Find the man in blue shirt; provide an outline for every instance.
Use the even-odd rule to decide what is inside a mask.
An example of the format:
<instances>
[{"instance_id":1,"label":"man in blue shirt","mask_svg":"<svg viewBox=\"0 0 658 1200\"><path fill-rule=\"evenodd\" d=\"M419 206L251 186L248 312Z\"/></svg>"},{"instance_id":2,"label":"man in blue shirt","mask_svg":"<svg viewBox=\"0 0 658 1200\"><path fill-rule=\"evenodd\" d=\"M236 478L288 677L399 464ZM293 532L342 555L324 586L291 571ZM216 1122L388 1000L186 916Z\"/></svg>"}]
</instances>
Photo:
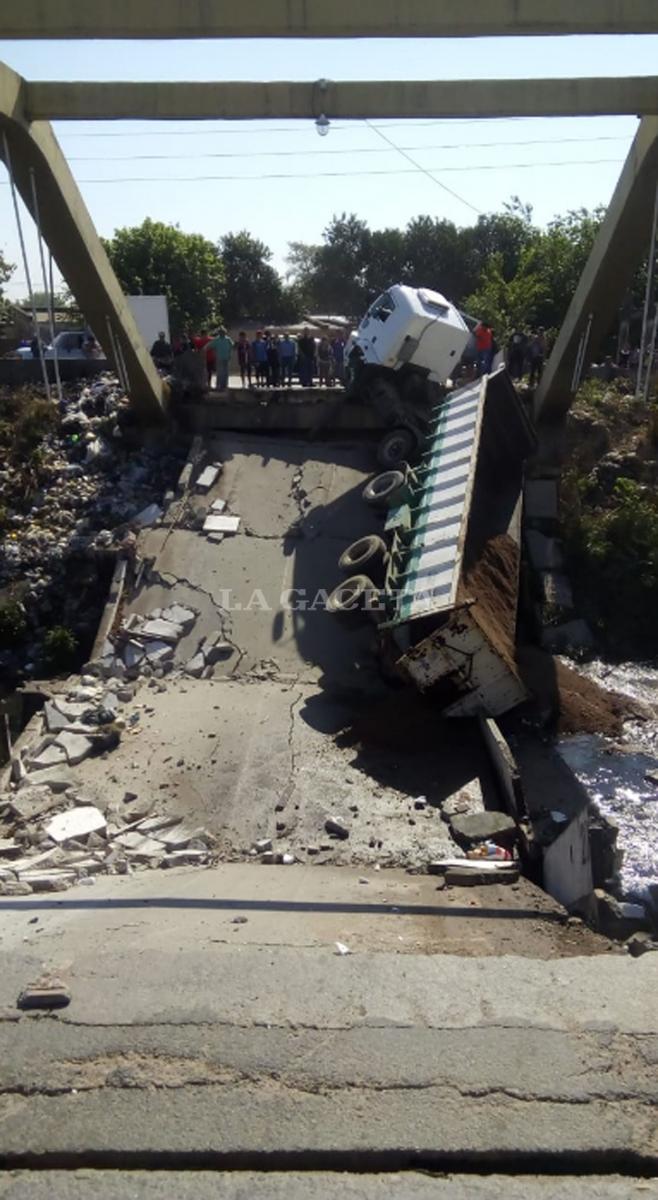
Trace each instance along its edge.
<instances>
[{"instance_id":1,"label":"man in blue shirt","mask_svg":"<svg viewBox=\"0 0 658 1200\"><path fill-rule=\"evenodd\" d=\"M292 386L292 379L297 351L296 343L291 338L287 332L279 343L279 353L281 369L281 382L286 386Z\"/></svg>"},{"instance_id":2,"label":"man in blue shirt","mask_svg":"<svg viewBox=\"0 0 658 1200\"><path fill-rule=\"evenodd\" d=\"M269 382L268 347L267 342L263 336L263 332L259 330L252 344L252 356L255 367L256 386L266 386Z\"/></svg>"}]
</instances>

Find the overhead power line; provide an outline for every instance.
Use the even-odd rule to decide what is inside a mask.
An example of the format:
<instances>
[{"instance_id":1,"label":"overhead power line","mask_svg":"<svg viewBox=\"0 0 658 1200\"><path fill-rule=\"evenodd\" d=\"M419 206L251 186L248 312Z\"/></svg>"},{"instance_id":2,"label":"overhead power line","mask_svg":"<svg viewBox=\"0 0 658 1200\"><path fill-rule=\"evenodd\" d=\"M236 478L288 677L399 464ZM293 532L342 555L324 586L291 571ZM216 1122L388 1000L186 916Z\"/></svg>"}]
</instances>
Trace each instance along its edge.
<instances>
[{"instance_id":1,"label":"overhead power line","mask_svg":"<svg viewBox=\"0 0 658 1200\"><path fill-rule=\"evenodd\" d=\"M398 153L415 168L420 171L437 186L474 212L479 215L483 211L449 187L422 165L406 151L393 142L383 131L380 126L376 126L366 119L366 125L382 139L387 145Z\"/></svg>"},{"instance_id":2,"label":"overhead power line","mask_svg":"<svg viewBox=\"0 0 658 1200\"><path fill-rule=\"evenodd\" d=\"M444 166L433 168L406 168L359 171L355 170L324 172L247 174L233 175L200 175L179 177L173 176L116 177L112 178L78 179L76 183L106 185L133 183L191 183L221 181L240 181L259 182L265 180L293 180L335 178L348 178L368 176L386 176L420 174L437 173L464 173L484 171L552 168L612 164L621 165L624 160L605 158L588 160L564 160L548 162L531 162L513 163L499 162L490 164L459 166ZM8 186L7 181L0 181L0 186Z\"/></svg>"},{"instance_id":3,"label":"overhead power line","mask_svg":"<svg viewBox=\"0 0 658 1200\"><path fill-rule=\"evenodd\" d=\"M197 152L190 154L169 153L163 154L144 154L84 156L67 156L69 162L112 162L184 160L283 157L364 154L372 155L389 153L392 148L402 153L413 152L465 150L507 147L525 147L548 144L577 144L601 142L626 142L631 140L625 136L598 136L591 138L551 138L520 141L491 141L478 143L460 144L453 143L396 147L391 142L389 149L374 147L348 148L325 147L311 150L231 152Z\"/></svg>"},{"instance_id":4,"label":"overhead power line","mask_svg":"<svg viewBox=\"0 0 658 1200\"><path fill-rule=\"evenodd\" d=\"M141 130L103 130L98 132L84 131L76 132L67 130L58 135L62 141L69 138L88 139L100 138L161 137L206 137L210 134L244 135L249 134L307 134L315 128L311 119L286 126L254 126L249 120L241 119L221 127L208 128L205 123L189 122L187 129L152 129L147 127ZM373 123L372 127L377 129L414 128L430 128L444 125L450 127L461 126L508 124L538 120L536 117L499 117L495 118L453 118L418 120L409 119L397 122L393 121L385 124ZM361 118L343 124L332 121L331 128L332 133L353 131L365 124ZM592 120L586 117L581 120Z\"/></svg>"}]
</instances>

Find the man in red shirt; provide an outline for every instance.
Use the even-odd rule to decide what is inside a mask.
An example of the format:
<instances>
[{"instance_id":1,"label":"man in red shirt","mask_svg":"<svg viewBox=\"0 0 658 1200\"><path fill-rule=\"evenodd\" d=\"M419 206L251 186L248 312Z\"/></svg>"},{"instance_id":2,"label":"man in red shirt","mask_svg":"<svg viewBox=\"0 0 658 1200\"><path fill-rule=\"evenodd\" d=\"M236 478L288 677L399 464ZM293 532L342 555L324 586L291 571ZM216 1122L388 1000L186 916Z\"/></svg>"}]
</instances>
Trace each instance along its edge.
<instances>
[{"instance_id":1,"label":"man in red shirt","mask_svg":"<svg viewBox=\"0 0 658 1200\"><path fill-rule=\"evenodd\" d=\"M490 373L493 360L493 330L487 321L482 321L475 327L474 334L476 342L478 376Z\"/></svg>"}]
</instances>

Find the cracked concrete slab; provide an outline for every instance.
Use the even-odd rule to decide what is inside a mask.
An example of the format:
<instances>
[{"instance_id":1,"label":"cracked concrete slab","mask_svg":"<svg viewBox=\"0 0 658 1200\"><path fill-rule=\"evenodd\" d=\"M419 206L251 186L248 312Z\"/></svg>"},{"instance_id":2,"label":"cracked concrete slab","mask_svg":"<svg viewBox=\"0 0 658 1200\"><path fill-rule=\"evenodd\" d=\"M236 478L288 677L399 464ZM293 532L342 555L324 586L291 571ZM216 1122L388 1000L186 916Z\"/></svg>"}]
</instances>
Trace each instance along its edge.
<instances>
[{"instance_id":1,"label":"cracked concrete slab","mask_svg":"<svg viewBox=\"0 0 658 1200\"><path fill-rule=\"evenodd\" d=\"M56 1158L101 1165L112 1156L151 1167L178 1160L245 1164L329 1160L339 1166L460 1161L482 1165L559 1160L563 1170L583 1157L647 1166L656 1159L655 1116L658 1020L653 999L658 981L658 959L594 953L590 958L465 957L431 952L452 939L499 950L506 921L512 937L526 924L534 947L542 920L552 932L554 956L583 944L557 910L533 909L531 884L522 895L527 909L508 913L503 892L446 896L431 877L394 872L231 865L206 871L99 880L92 892L2 901L4 966L0 982L0 1159L5 1167ZM71 993L71 1003L56 1020L44 1022L19 1013L14 1006L19 990L44 970L58 973ZM350 946L346 957L336 956L337 940Z\"/></svg>"},{"instance_id":2,"label":"cracked concrete slab","mask_svg":"<svg viewBox=\"0 0 658 1200\"><path fill-rule=\"evenodd\" d=\"M244 1200L389 1200L393 1196L406 1200L520 1200L654 1200L658 1195L658 1181L618 1176L575 1176L559 1177L446 1174L439 1177L425 1172L384 1172L376 1175L310 1171L264 1172L169 1171L82 1170L78 1171L11 1172L0 1178L0 1197L5 1200L86 1200L93 1194L95 1200L175 1200Z\"/></svg>"}]
</instances>

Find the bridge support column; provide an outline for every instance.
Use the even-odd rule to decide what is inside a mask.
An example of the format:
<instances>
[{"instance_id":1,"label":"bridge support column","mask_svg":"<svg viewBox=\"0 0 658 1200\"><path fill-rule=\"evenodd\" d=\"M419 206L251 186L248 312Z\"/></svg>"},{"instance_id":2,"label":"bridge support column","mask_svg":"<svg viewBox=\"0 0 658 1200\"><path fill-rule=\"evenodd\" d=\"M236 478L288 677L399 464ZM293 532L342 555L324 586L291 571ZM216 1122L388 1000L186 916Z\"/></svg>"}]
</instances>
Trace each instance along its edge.
<instances>
[{"instance_id":1,"label":"bridge support column","mask_svg":"<svg viewBox=\"0 0 658 1200\"><path fill-rule=\"evenodd\" d=\"M38 203L41 232L89 325L105 349L108 358L119 372L125 363L130 398L136 412L145 425L162 422L165 412L165 389L152 361L79 191L49 123L45 121L29 122L23 113L24 80L0 63L0 158L4 159L4 140L1 135L6 134L14 182L28 210L34 215L31 175L33 170Z\"/></svg>"},{"instance_id":2,"label":"bridge support column","mask_svg":"<svg viewBox=\"0 0 658 1200\"><path fill-rule=\"evenodd\" d=\"M653 116L642 119L605 217L598 234L535 396L535 413L539 424L559 424L573 402L572 382L580 352L586 365L598 351L612 323L637 268L648 248L658 176L658 117Z\"/></svg>"}]
</instances>

